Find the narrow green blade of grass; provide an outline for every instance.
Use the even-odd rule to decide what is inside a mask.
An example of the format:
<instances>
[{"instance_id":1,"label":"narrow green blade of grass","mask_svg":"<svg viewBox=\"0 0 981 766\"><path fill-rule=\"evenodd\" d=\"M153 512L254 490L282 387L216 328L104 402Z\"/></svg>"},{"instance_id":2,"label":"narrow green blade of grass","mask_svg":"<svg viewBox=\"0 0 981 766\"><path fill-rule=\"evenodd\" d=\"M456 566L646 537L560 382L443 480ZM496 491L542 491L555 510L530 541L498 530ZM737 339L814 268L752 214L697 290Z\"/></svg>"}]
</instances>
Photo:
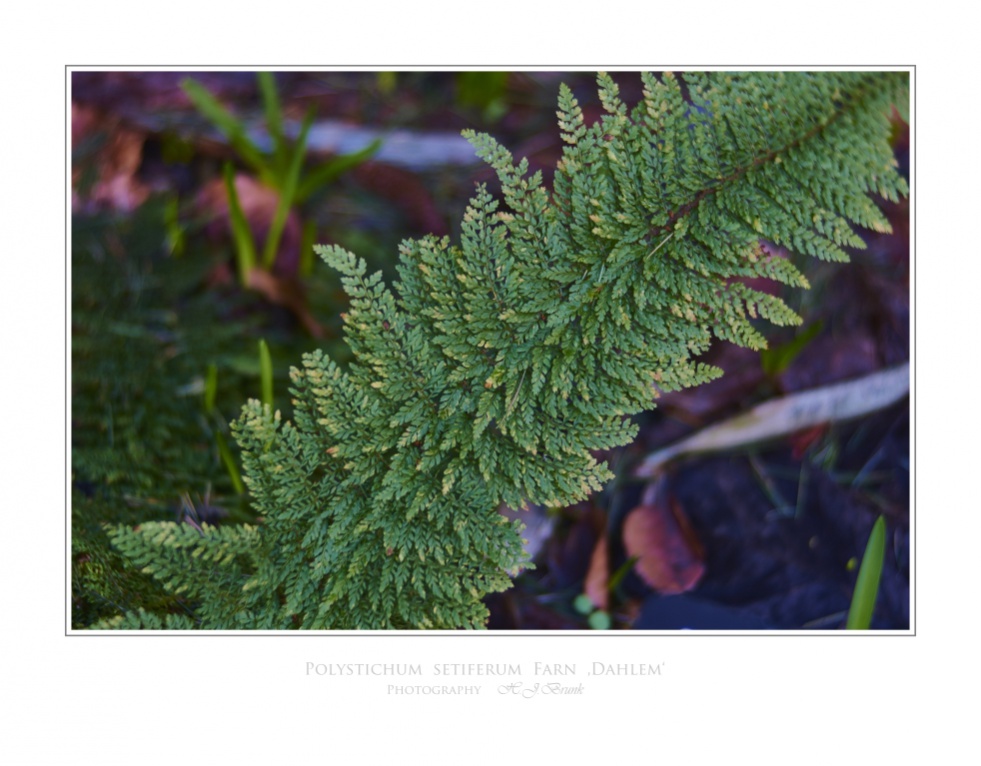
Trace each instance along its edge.
<instances>
[{"instance_id":1,"label":"narrow green blade of grass","mask_svg":"<svg viewBox=\"0 0 981 766\"><path fill-rule=\"evenodd\" d=\"M235 251L240 283L243 287L247 287L249 283L249 274L255 266L256 258L255 246L251 231L242 211L234 184L234 169L229 162L224 167L224 176L228 205L229 216L235 247Z\"/></svg>"},{"instance_id":2,"label":"narrow green blade of grass","mask_svg":"<svg viewBox=\"0 0 981 766\"><path fill-rule=\"evenodd\" d=\"M306 152L307 136L313 120L313 111L307 114L303 123L286 176L282 185L279 189L279 199L272 223L266 241L263 254L263 264L266 269L271 269L275 261L279 244L288 214L293 205L297 189L299 178Z\"/></svg>"},{"instance_id":3,"label":"narrow green blade of grass","mask_svg":"<svg viewBox=\"0 0 981 766\"><path fill-rule=\"evenodd\" d=\"M624 562L610 578L607 587L608 591L612 594L636 563L639 557L635 556L631 556L628 560Z\"/></svg>"},{"instance_id":4,"label":"narrow green blade of grass","mask_svg":"<svg viewBox=\"0 0 981 766\"><path fill-rule=\"evenodd\" d=\"M235 491L239 495L244 494L244 486L234 457L222 433L218 432L216 435L216 441L220 457L228 473Z\"/></svg>"},{"instance_id":5,"label":"narrow green blade of grass","mask_svg":"<svg viewBox=\"0 0 981 766\"><path fill-rule=\"evenodd\" d=\"M217 368L216 364L212 363L208 365L205 383L204 398L205 414L211 414L214 410L217 388Z\"/></svg>"},{"instance_id":6,"label":"narrow green blade of grass","mask_svg":"<svg viewBox=\"0 0 981 766\"><path fill-rule=\"evenodd\" d=\"M884 558L885 549L886 527L884 518L880 516L875 523L871 532L858 574L854 592L846 623L846 630L869 630L879 587Z\"/></svg>"},{"instance_id":7,"label":"narrow green blade of grass","mask_svg":"<svg viewBox=\"0 0 981 766\"><path fill-rule=\"evenodd\" d=\"M271 172L258 147L249 139L241 122L223 106L214 97L205 87L192 79L184 79L181 84L182 88L199 112L211 122L225 135L229 142L242 159L264 176Z\"/></svg>"},{"instance_id":8,"label":"narrow green blade of grass","mask_svg":"<svg viewBox=\"0 0 981 766\"><path fill-rule=\"evenodd\" d=\"M270 72L258 72L257 77L263 104L267 128L273 143L274 171L281 185L284 181L288 160L288 147L283 132L283 115L274 74Z\"/></svg>"},{"instance_id":9,"label":"narrow green blade of grass","mask_svg":"<svg viewBox=\"0 0 981 766\"><path fill-rule=\"evenodd\" d=\"M164 208L164 224L169 251L175 257L182 256L186 248L186 239L183 227L180 222L180 207L179 198L175 195L168 198Z\"/></svg>"},{"instance_id":10,"label":"narrow green blade of grass","mask_svg":"<svg viewBox=\"0 0 981 766\"><path fill-rule=\"evenodd\" d=\"M330 183L347 171L355 167L373 156L382 145L381 139L375 139L365 148L353 153L336 157L315 169L304 179L297 192L296 199L298 204L303 202L322 187Z\"/></svg>"},{"instance_id":11,"label":"narrow green blade of grass","mask_svg":"<svg viewBox=\"0 0 981 766\"><path fill-rule=\"evenodd\" d=\"M264 339L260 339L259 344L259 356L261 387L261 399L264 405L268 405L272 410L273 404L273 370L270 352L267 344Z\"/></svg>"},{"instance_id":12,"label":"narrow green blade of grass","mask_svg":"<svg viewBox=\"0 0 981 766\"><path fill-rule=\"evenodd\" d=\"M819 320L811 324L796 335L794 339L782 345L760 351L761 366L765 374L769 376L776 376L783 372L815 337L819 334L824 324Z\"/></svg>"},{"instance_id":13,"label":"narrow green blade of grass","mask_svg":"<svg viewBox=\"0 0 981 766\"><path fill-rule=\"evenodd\" d=\"M303 226L298 272L301 277L309 277L312 273L315 261L315 255L313 247L317 239L317 230L316 223L311 220L307 220Z\"/></svg>"}]
</instances>

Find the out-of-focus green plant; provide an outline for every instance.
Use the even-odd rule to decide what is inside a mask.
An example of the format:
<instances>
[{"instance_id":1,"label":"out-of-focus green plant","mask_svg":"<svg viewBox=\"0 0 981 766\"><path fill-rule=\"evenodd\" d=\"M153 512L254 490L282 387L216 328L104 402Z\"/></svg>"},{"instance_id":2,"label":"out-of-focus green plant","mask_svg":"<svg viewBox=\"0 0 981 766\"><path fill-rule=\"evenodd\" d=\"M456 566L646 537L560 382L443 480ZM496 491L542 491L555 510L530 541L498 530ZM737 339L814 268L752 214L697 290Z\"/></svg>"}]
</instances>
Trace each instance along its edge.
<instances>
[{"instance_id":1,"label":"out-of-focus green plant","mask_svg":"<svg viewBox=\"0 0 981 766\"><path fill-rule=\"evenodd\" d=\"M259 260L257 246L242 210L234 184L234 168L230 162L225 165L224 176L240 283L247 287L249 271L258 266L265 270L272 270L290 210L299 206L342 174L372 156L382 144L377 139L360 151L336 157L305 172L307 140L315 115L313 108L307 110L295 142L286 137L284 116L274 76L271 72L259 72L257 76L266 125L271 141L271 151L263 152L250 137L243 121L226 109L203 85L192 79L183 80L182 87L198 111L224 135L242 162L255 172L260 182L276 191L279 200ZM303 225L304 242L316 240L315 226ZM308 257L301 259L301 273L308 272L313 260Z\"/></svg>"},{"instance_id":2,"label":"out-of-focus green plant","mask_svg":"<svg viewBox=\"0 0 981 766\"><path fill-rule=\"evenodd\" d=\"M255 246L251 231L240 205L234 183L234 171L231 164L227 163L224 168L224 179L228 203L228 212L235 248L236 260L240 282L243 286L247 286L249 272L255 267L256 261Z\"/></svg>"},{"instance_id":3,"label":"out-of-focus green plant","mask_svg":"<svg viewBox=\"0 0 981 766\"><path fill-rule=\"evenodd\" d=\"M458 72L456 77L457 99L460 105L479 109L484 120L490 123L497 122L506 112L508 107L506 92L509 72L481 71Z\"/></svg>"},{"instance_id":4,"label":"out-of-focus green plant","mask_svg":"<svg viewBox=\"0 0 981 766\"><path fill-rule=\"evenodd\" d=\"M885 519L880 515L872 529L860 567L846 623L846 630L869 630L878 593L884 559L886 531Z\"/></svg>"},{"instance_id":5,"label":"out-of-focus green plant","mask_svg":"<svg viewBox=\"0 0 981 766\"><path fill-rule=\"evenodd\" d=\"M820 332L823 326L822 321L816 321L798 332L793 339L785 343L760 350L760 357L762 368L765 374L772 378L784 372L803 350Z\"/></svg>"},{"instance_id":6,"label":"out-of-focus green plant","mask_svg":"<svg viewBox=\"0 0 981 766\"><path fill-rule=\"evenodd\" d=\"M273 371L271 357L269 350L268 345L264 339L260 339L259 344L259 356L261 388L261 399L262 403L272 409L274 404L273 397Z\"/></svg>"},{"instance_id":7,"label":"out-of-focus green plant","mask_svg":"<svg viewBox=\"0 0 981 766\"><path fill-rule=\"evenodd\" d=\"M224 435L227 428L227 422L215 406L217 394L218 368L214 362L208 366L203 385L204 414L215 422L215 441L219 456L227 472L233 488L236 494L243 495L245 490L237 460ZM268 344L264 338L258 341L258 366L260 382L261 402L274 410L273 366Z\"/></svg>"}]
</instances>

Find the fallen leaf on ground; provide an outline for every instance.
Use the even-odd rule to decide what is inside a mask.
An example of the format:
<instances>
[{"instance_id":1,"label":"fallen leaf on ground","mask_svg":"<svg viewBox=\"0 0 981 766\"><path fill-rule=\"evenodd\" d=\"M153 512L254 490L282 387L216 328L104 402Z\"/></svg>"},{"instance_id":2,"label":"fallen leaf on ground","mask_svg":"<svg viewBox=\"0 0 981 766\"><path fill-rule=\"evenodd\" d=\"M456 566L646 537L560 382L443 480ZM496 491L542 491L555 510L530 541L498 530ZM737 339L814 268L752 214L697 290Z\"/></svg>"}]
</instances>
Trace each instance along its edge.
<instances>
[{"instance_id":1,"label":"fallen leaf on ground","mask_svg":"<svg viewBox=\"0 0 981 766\"><path fill-rule=\"evenodd\" d=\"M702 548L682 509L676 501L659 498L654 502L645 497L645 502L632 510L626 517L623 528L623 541L628 556L636 557L635 571L651 587L663 594L680 594L692 589L698 583L705 571Z\"/></svg>"}]
</instances>

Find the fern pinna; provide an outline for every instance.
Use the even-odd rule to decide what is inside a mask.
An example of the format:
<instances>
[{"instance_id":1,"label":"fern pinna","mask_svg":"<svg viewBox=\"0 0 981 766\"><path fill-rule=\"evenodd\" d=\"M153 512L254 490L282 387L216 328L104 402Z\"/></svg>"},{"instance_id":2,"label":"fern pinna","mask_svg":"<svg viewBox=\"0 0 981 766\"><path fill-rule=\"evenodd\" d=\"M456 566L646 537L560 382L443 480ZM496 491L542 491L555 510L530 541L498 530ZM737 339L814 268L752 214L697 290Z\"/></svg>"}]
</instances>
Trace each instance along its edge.
<instances>
[{"instance_id":1,"label":"fern pinna","mask_svg":"<svg viewBox=\"0 0 981 766\"><path fill-rule=\"evenodd\" d=\"M504 205L480 186L465 212L459 246L433 236L402 243L398 282L391 290L355 256L337 247L318 247L322 259L340 272L352 304L344 322L354 361L345 371L322 353L310 353L293 373L293 423L252 401L235 427L260 525L198 530L168 522L113 530L113 540L132 560L185 596L199 628L393 629L482 627L487 617L483 596L506 588L525 562L519 526L497 513L500 506L575 504L603 486L612 475L592 452L626 444L637 434L629 416L652 407L656 392L698 385L721 372L696 360L715 337L756 349L766 346L752 319L792 325L800 320L779 298L751 289L743 278L765 277L804 288L808 281L788 260L768 255L761 239L822 259L845 261L844 247L864 247L851 224L885 231L889 224L868 195L894 200L908 192L889 147L891 109L907 110L909 74L860 72L643 74L644 100L631 110L620 100L616 83L603 73L597 80L605 116L588 126L569 88L560 91L558 118L566 146L550 190L488 135L467 134L478 154L498 172ZM160 626L145 615L130 615L116 626Z\"/></svg>"}]
</instances>

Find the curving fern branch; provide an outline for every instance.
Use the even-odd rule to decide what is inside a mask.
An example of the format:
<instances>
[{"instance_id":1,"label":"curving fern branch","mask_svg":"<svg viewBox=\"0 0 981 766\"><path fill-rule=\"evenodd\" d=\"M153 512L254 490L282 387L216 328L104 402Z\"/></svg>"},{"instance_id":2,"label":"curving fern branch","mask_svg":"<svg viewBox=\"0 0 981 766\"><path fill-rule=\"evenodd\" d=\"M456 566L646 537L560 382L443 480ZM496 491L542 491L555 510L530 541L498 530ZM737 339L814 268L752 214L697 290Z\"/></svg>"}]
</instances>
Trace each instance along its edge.
<instances>
[{"instance_id":1,"label":"curving fern branch","mask_svg":"<svg viewBox=\"0 0 981 766\"><path fill-rule=\"evenodd\" d=\"M487 617L483 596L506 588L525 562L520 530L497 512L500 506L575 504L603 486L613 475L591 453L625 444L637 434L629 416L652 407L656 392L698 385L722 373L695 360L715 337L753 348L766 347L753 319L793 325L800 320L779 298L751 289L741 278L764 277L803 288L807 279L787 261L766 254L761 238L825 260L847 261L844 248L864 246L851 225L886 231L888 224L869 194L895 200L908 192L888 145L890 108L907 108L907 73L782 73L758 72L644 76L644 100L631 110L619 100L617 85L605 74L597 79L605 116L588 126L572 93L562 86L557 117L566 147L551 190L488 135L466 134L479 155L498 172L504 205L480 186L465 212L460 245L432 237L402 243L398 282L391 290L355 256L335 246L316 250L340 274L352 302L344 324L355 361L344 371L319 351L308 355L292 374L294 418L291 424L253 400L235 426L254 503L264 520L257 528L196 531L166 523L112 531L116 546L175 590L186 589L202 628L388 629L482 627Z\"/></svg>"}]
</instances>

